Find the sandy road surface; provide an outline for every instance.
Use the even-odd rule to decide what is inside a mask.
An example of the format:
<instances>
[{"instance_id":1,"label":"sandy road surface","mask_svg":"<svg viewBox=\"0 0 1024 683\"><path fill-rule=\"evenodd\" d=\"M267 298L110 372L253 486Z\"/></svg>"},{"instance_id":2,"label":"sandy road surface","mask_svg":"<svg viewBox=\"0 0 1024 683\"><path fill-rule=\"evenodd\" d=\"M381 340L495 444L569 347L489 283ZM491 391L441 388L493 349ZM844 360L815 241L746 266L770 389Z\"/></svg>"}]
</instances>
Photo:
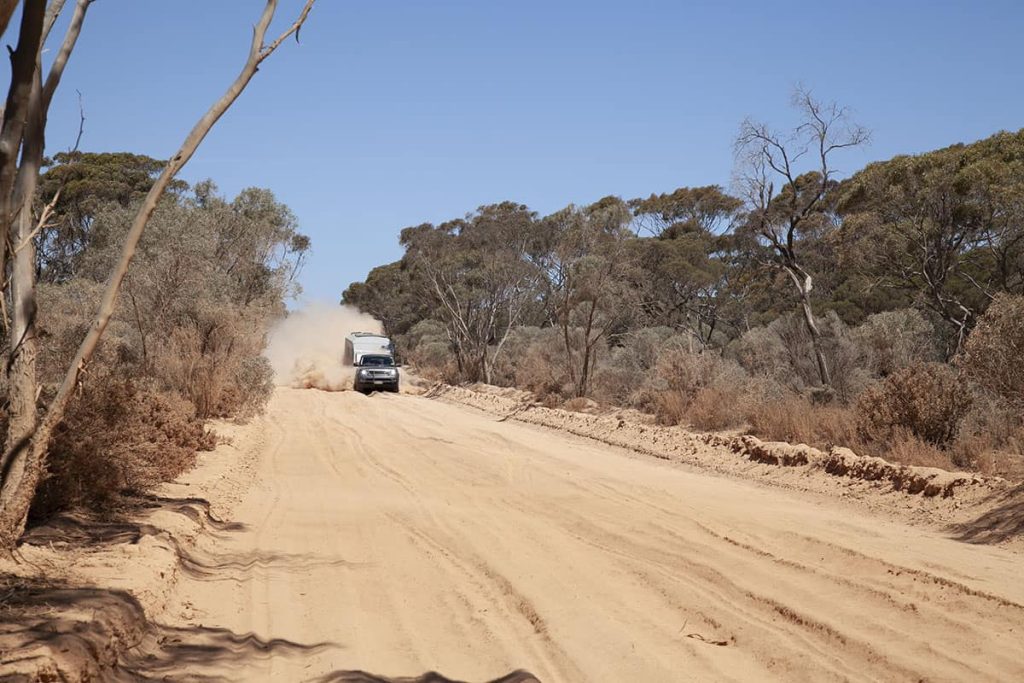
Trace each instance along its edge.
<instances>
[{"instance_id":1,"label":"sandy road surface","mask_svg":"<svg viewBox=\"0 0 1024 683\"><path fill-rule=\"evenodd\" d=\"M220 674L232 680L309 680L335 671L361 669L395 677L437 670L448 676L480 681L523 667L544 681L875 680L1024 680L1024 563L1019 555L988 546L973 546L830 506L826 502L701 473L423 398L279 390L269 409L269 429L257 484L235 514L247 529L208 540L202 550L208 575L183 579L178 599L193 606L192 623L303 644L330 643L322 648L273 647L270 655L224 671L198 654L167 674L174 679Z\"/></svg>"}]
</instances>

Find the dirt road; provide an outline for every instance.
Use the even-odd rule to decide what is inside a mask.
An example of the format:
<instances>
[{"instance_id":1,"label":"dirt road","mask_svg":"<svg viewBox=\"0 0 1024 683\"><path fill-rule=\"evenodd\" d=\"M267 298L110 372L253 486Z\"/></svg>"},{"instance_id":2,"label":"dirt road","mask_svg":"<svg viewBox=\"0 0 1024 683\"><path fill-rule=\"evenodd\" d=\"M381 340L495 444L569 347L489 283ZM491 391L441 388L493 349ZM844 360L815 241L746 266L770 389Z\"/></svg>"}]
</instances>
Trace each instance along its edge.
<instances>
[{"instance_id":1,"label":"dirt road","mask_svg":"<svg viewBox=\"0 0 1024 683\"><path fill-rule=\"evenodd\" d=\"M204 572L186 577L176 589L194 624L273 640L266 656L227 668L198 654L178 662L170 678L220 674L232 680L308 680L346 669L409 677L434 669L450 677L482 682L522 667L545 681L878 680L1024 680L1024 587L1021 556L998 548L966 544L829 505L826 501L696 472L641 456L419 397L279 390L269 409L267 437L256 484L235 514L246 528L207 539L200 546Z\"/></svg>"}]
</instances>

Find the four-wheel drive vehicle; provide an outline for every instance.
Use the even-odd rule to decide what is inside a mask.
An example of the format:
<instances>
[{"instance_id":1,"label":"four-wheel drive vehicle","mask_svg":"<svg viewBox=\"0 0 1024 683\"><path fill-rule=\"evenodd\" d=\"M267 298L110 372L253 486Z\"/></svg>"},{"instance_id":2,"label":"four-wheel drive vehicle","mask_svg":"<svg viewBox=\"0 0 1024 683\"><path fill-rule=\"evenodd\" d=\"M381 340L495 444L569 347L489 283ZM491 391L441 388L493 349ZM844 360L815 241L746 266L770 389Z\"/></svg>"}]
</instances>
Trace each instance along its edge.
<instances>
[{"instance_id":1,"label":"four-wheel drive vehicle","mask_svg":"<svg viewBox=\"0 0 1024 683\"><path fill-rule=\"evenodd\" d=\"M369 354L361 356L360 360L355 365L354 389L361 392L378 391L384 391L399 392L399 371L392 356L388 354Z\"/></svg>"}]
</instances>

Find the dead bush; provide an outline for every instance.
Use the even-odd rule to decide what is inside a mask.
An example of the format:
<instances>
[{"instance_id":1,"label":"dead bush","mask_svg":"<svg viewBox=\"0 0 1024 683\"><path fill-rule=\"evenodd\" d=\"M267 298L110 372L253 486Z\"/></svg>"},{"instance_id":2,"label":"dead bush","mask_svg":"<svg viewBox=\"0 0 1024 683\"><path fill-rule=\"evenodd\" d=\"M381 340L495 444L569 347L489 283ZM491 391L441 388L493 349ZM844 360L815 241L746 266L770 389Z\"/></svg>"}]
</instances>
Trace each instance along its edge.
<instances>
[{"instance_id":1,"label":"dead bush","mask_svg":"<svg viewBox=\"0 0 1024 683\"><path fill-rule=\"evenodd\" d=\"M517 386L520 380L519 376L521 367L529 352L530 347L540 338L544 338L553 343L558 343L551 332L547 332L538 327L530 326L521 326L511 330L500 353L495 357L491 370L493 384L500 386ZM496 349L492 345L491 354Z\"/></svg>"},{"instance_id":2,"label":"dead bush","mask_svg":"<svg viewBox=\"0 0 1024 683\"><path fill-rule=\"evenodd\" d=\"M654 395L653 407L655 416L659 424L673 426L685 423L691 399L685 398L678 392L672 391L661 391Z\"/></svg>"},{"instance_id":3,"label":"dead bush","mask_svg":"<svg viewBox=\"0 0 1024 683\"><path fill-rule=\"evenodd\" d=\"M620 349L615 349L610 355L610 359L595 371L591 392L594 397L603 403L621 406L635 407L634 397L648 379L648 372L632 368L628 362L622 362L621 357L627 354Z\"/></svg>"},{"instance_id":4,"label":"dead bush","mask_svg":"<svg viewBox=\"0 0 1024 683\"><path fill-rule=\"evenodd\" d=\"M635 330L619 337L619 348L628 358L630 367L639 370L647 370L655 366L665 349L672 348L685 349L686 339L670 327L649 327Z\"/></svg>"},{"instance_id":5,"label":"dead bush","mask_svg":"<svg viewBox=\"0 0 1024 683\"><path fill-rule=\"evenodd\" d=\"M564 348L559 329L553 328L544 328L537 331L534 337L515 362L515 385L533 392L541 399L551 396L555 398L569 396L572 392L571 384L568 374Z\"/></svg>"},{"instance_id":6,"label":"dead bush","mask_svg":"<svg viewBox=\"0 0 1024 683\"><path fill-rule=\"evenodd\" d=\"M971 408L963 420L959 436L950 449L952 459L958 466L986 472L1013 479L1020 479L1024 474L1024 430L1019 409L1002 399L974 385L974 389Z\"/></svg>"},{"instance_id":7,"label":"dead bush","mask_svg":"<svg viewBox=\"0 0 1024 683\"><path fill-rule=\"evenodd\" d=\"M411 358L413 365L425 376L437 376L446 375L446 369L452 358L450 346L447 342L431 341L419 345Z\"/></svg>"},{"instance_id":8,"label":"dead bush","mask_svg":"<svg viewBox=\"0 0 1024 683\"><path fill-rule=\"evenodd\" d=\"M38 369L39 380L43 384L57 383L61 381L92 321L95 311L99 306L103 285L83 279L79 279L60 285L41 283L38 292L39 306L38 333L43 343L39 344ZM91 363L92 368L111 368L116 364L134 365L139 359L131 325L120 316L122 306L112 319Z\"/></svg>"},{"instance_id":9,"label":"dead bush","mask_svg":"<svg viewBox=\"0 0 1024 683\"><path fill-rule=\"evenodd\" d=\"M546 353L542 350L532 347L521 361L517 374L518 380L517 385L534 393L539 397L568 395L568 380L564 366L556 362Z\"/></svg>"},{"instance_id":10,"label":"dead bush","mask_svg":"<svg viewBox=\"0 0 1024 683\"><path fill-rule=\"evenodd\" d=\"M222 391L214 414L225 417L229 416L238 420L245 420L262 412L273 393L275 384L274 372L269 360L262 356L257 356L242 359L230 383Z\"/></svg>"},{"instance_id":11,"label":"dead bush","mask_svg":"<svg viewBox=\"0 0 1024 683\"><path fill-rule=\"evenodd\" d=\"M884 443L893 441L895 432L903 428L933 446L944 447L950 444L958 434L962 420L970 409L971 395L953 369L941 363L926 363L905 368L865 390L858 399L856 406L858 432L863 440Z\"/></svg>"},{"instance_id":12,"label":"dead bush","mask_svg":"<svg viewBox=\"0 0 1024 683\"><path fill-rule=\"evenodd\" d=\"M984 472L989 474L994 473L995 463L999 450L995 445L993 440L984 434L961 434L953 444L947 449L949 458L956 467L960 469Z\"/></svg>"},{"instance_id":13,"label":"dead bush","mask_svg":"<svg viewBox=\"0 0 1024 683\"><path fill-rule=\"evenodd\" d=\"M973 384L972 389L971 407L965 416L961 426L961 438L976 437L984 437L993 448L1006 448L1010 450L1017 450L1024 446L1019 440L1024 427L1021 422L1022 417L1018 409L998 397L991 394Z\"/></svg>"},{"instance_id":14,"label":"dead bush","mask_svg":"<svg viewBox=\"0 0 1024 683\"><path fill-rule=\"evenodd\" d=\"M699 390L687 409L686 415L688 423L695 428L706 431L722 430L742 425L746 420L743 402L741 396L741 387L710 386Z\"/></svg>"},{"instance_id":15,"label":"dead bush","mask_svg":"<svg viewBox=\"0 0 1024 683\"><path fill-rule=\"evenodd\" d=\"M241 310L224 307L215 309L204 306L181 317L166 335L150 340L147 358L150 371L165 387L188 399L196 408L197 415L204 418L243 417L261 411L272 391L272 371L268 363L261 358L262 339L259 333L260 322Z\"/></svg>"},{"instance_id":16,"label":"dead bush","mask_svg":"<svg viewBox=\"0 0 1024 683\"><path fill-rule=\"evenodd\" d=\"M989 392L999 397L1020 411L1024 409L1024 296L1001 294L995 297L987 310L978 320L965 345L965 350L958 362L969 378Z\"/></svg>"},{"instance_id":17,"label":"dead bush","mask_svg":"<svg viewBox=\"0 0 1024 683\"><path fill-rule=\"evenodd\" d=\"M755 327L744 333L741 337L730 344L727 350L727 355L735 360L752 376L770 379L788 384L794 380L790 352L774 329L766 327Z\"/></svg>"},{"instance_id":18,"label":"dead bush","mask_svg":"<svg viewBox=\"0 0 1024 683\"><path fill-rule=\"evenodd\" d=\"M595 373L592 385L592 396L604 403L641 409L650 408L652 403L652 392L664 388L658 374L652 370L667 349L685 349L685 342L669 327L657 327L640 329L620 336L617 345L604 355Z\"/></svg>"},{"instance_id":19,"label":"dead bush","mask_svg":"<svg viewBox=\"0 0 1024 683\"><path fill-rule=\"evenodd\" d=\"M401 348L410 363L416 367L418 373L428 379L440 379L445 373L445 368L453 356L443 323L428 319L419 322L411 328L401 341Z\"/></svg>"},{"instance_id":20,"label":"dead bush","mask_svg":"<svg viewBox=\"0 0 1024 683\"><path fill-rule=\"evenodd\" d=\"M692 353L682 348L670 347L661 354L653 372L664 388L655 395L655 413L659 421L665 424L687 424L700 429L711 430L737 426L743 422L743 412L750 378L736 363L711 353Z\"/></svg>"},{"instance_id":21,"label":"dead bush","mask_svg":"<svg viewBox=\"0 0 1024 683\"><path fill-rule=\"evenodd\" d=\"M568 411L592 414L599 412L599 404L592 399L580 397L576 397L566 401L562 404L561 408Z\"/></svg>"},{"instance_id":22,"label":"dead bush","mask_svg":"<svg viewBox=\"0 0 1024 683\"><path fill-rule=\"evenodd\" d=\"M659 356L655 371L659 378L666 383L668 389L680 392L692 399L700 389L712 386L743 385L749 378L739 365L714 353L692 353L684 349L676 348L669 348Z\"/></svg>"},{"instance_id":23,"label":"dead bush","mask_svg":"<svg viewBox=\"0 0 1024 683\"><path fill-rule=\"evenodd\" d=\"M174 394L160 393L132 382L108 377L94 379L71 404L63 422L56 429L50 444L47 475L33 503L33 516L38 517L71 507L85 507L101 511L110 509L122 493L143 491L161 482L173 479L192 466L196 450L210 450L215 444L215 438L204 429L202 421L196 418L194 407Z\"/></svg>"}]
</instances>

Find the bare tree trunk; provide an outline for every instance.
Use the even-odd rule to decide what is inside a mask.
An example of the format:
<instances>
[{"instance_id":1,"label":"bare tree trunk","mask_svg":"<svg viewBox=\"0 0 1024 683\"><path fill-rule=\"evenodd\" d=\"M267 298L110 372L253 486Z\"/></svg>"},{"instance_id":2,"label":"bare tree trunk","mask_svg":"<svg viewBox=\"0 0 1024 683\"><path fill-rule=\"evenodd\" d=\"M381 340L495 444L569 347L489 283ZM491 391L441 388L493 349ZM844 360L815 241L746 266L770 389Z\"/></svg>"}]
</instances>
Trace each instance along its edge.
<instances>
[{"instance_id":1,"label":"bare tree trunk","mask_svg":"<svg viewBox=\"0 0 1024 683\"><path fill-rule=\"evenodd\" d=\"M120 289L145 228L167 186L176 174L189 160L213 126L239 96L265 59L288 37L298 31L311 10L314 0L307 0L296 21L270 45L264 45L265 35L276 9L277 0L268 0L259 20L254 28L249 55L240 73L224 94L195 125L176 154L170 160L145 198L126 237L119 260L112 272L95 318L44 417L27 439L11 441L4 455L5 466L0 484L0 549L12 549L24 530L28 511L45 464L45 455L53 430L63 418L66 407L113 314ZM31 322L34 318L34 283L30 294L33 304ZM42 130L37 134L41 154ZM31 207L31 195L27 195L27 206ZM46 89L52 95L49 78ZM18 470L21 476L12 476Z\"/></svg>"},{"instance_id":2,"label":"bare tree trunk","mask_svg":"<svg viewBox=\"0 0 1024 683\"><path fill-rule=\"evenodd\" d=\"M45 0L26 0L22 12L18 44L11 56L11 80L5 105L2 126L0 130L0 234L5 234L20 207L16 200L14 188L18 171L17 162L25 130L32 89L38 77L37 72L44 22ZM6 276L6 265L8 240L3 238L0 242L0 279Z\"/></svg>"},{"instance_id":3,"label":"bare tree trunk","mask_svg":"<svg viewBox=\"0 0 1024 683\"><path fill-rule=\"evenodd\" d=\"M579 380L576 389L576 396L580 398L586 397L589 389L592 359L596 340L592 340L591 336L593 331L595 314L597 307L596 299L590 302L591 306L588 314L587 323L584 332L584 342L583 355Z\"/></svg>"},{"instance_id":4,"label":"bare tree trunk","mask_svg":"<svg viewBox=\"0 0 1024 683\"><path fill-rule=\"evenodd\" d=\"M38 65L31 92L21 160L14 193L21 207L10 226L8 243L13 251L10 280L11 310L10 348L7 372L9 424L2 462L3 481L30 482L34 491L41 472L31 457L30 441L37 424L37 389L36 368L37 346L35 327L36 310L35 291L35 247L33 237L34 222L32 211L44 143L40 69ZM28 508L32 497L23 486L0 486L0 510Z\"/></svg>"},{"instance_id":5,"label":"bare tree trunk","mask_svg":"<svg viewBox=\"0 0 1024 683\"><path fill-rule=\"evenodd\" d=\"M820 380L824 387L831 387L832 382L826 359L822 347L820 330L817 325L810 298L810 294L813 286L812 278L796 264L785 267L795 284L800 294L801 306L806 326L810 335L812 346L816 361Z\"/></svg>"},{"instance_id":6,"label":"bare tree trunk","mask_svg":"<svg viewBox=\"0 0 1024 683\"><path fill-rule=\"evenodd\" d=\"M7 369L8 397L10 418L4 455L3 476L4 486L0 487L0 539L5 538L2 511L13 509L28 511L42 471L30 447L32 436L36 429L38 416L36 408L37 392L36 368L37 346L35 327L36 306L35 301L35 255L34 242L30 236L34 226L30 199L25 202L12 230L13 243L22 245L13 258L11 293L13 299L10 358ZM8 482L26 484L19 486L6 486Z\"/></svg>"},{"instance_id":7,"label":"bare tree trunk","mask_svg":"<svg viewBox=\"0 0 1024 683\"><path fill-rule=\"evenodd\" d=\"M832 383L831 377L823 351L821 341L821 335L812 310L808 296L805 293L802 297L802 308L806 324L811 337L813 350L816 358L820 381L824 387L830 387Z\"/></svg>"},{"instance_id":8,"label":"bare tree trunk","mask_svg":"<svg viewBox=\"0 0 1024 683\"><path fill-rule=\"evenodd\" d=\"M491 385L492 383L492 367L488 358L487 347L485 345L482 351L480 365L481 363L484 384Z\"/></svg>"},{"instance_id":9,"label":"bare tree trunk","mask_svg":"<svg viewBox=\"0 0 1024 683\"><path fill-rule=\"evenodd\" d=\"M562 329L564 346L566 354L565 361L569 374L570 382L576 387L576 376L572 345L570 338L570 316L571 312L568 295L566 294L561 312L561 325Z\"/></svg>"},{"instance_id":10,"label":"bare tree trunk","mask_svg":"<svg viewBox=\"0 0 1024 683\"><path fill-rule=\"evenodd\" d=\"M18 127L21 157L12 185L3 186L5 208L2 212L8 232L0 258L0 273L6 274L6 261L12 259L9 289L11 304L10 350L6 369L9 421L4 449L0 462L0 543L6 542L7 532L2 514L6 510L23 510L26 515L42 472L42 465L31 448L31 439L37 428L36 402L38 395L36 372L37 343L35 327L36 317L36 259L34 238L36 225L32 210L45 144L45 127L48 107L79 34L90 0L78 0L76 11L44 85L42 81L41 48L64 4L64 0L54 0L40 23L24 16L19 44L36 45L36 50L27 99L12 103L7 111L25 111ZM4 127L5 143L11 143L4 155L17 152L10 122L5 120ZM13 169L13 160L7 159L5 171ZM27 53L13 60L14 64L29 57ZM26 68L23 63L13 71ZM33 6L32 11L39 12L39 6ZM45 209L39 225L45 220Z\"/></svg>"}]
</instances>

